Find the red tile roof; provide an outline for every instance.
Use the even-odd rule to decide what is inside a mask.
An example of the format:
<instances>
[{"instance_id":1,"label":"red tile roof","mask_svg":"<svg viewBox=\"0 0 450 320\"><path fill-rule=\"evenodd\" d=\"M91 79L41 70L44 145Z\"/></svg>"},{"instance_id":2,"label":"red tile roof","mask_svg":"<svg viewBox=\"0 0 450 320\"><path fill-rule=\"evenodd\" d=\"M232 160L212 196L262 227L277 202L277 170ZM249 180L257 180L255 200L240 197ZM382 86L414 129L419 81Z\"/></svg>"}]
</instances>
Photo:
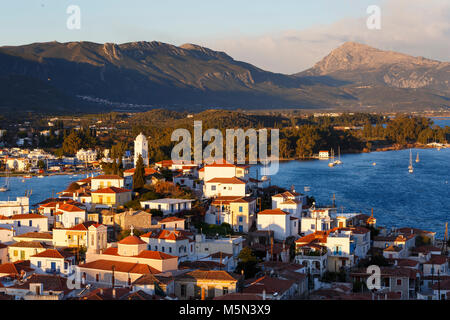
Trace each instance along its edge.
<instances>
[{"instance_id":1,"label":"red tile roof","mask_svg":"<svg viewBox=\"0 0 450 320\"><path fill-rule=\"evenodd\" d=\"M38 214L16 214L18 215L13 215L8 217L4 216L0 216L0 220L16 220L33 219L37 219L39 218L44 219L48 219L46 216Z\"/></svg>"},{"instance_id":2,"label":"red tile roof","mask_svg":"<svg viewBox=\"0 0 450 320\"><path fill-rule=\"evenodd\" d=\"M282 210L278 208L274 209L267 209L258 213L258 215L289 215L289 213Z\"/></svg>"},{"instance_id":3,"label":"red tile roof","mask_svg":"<svg viewBox=\"0 0 450 320\"><path fill-rule=\"evenodd\" d=\"M230 184L245 184L245 182L244 181L240 179L235 177L230 177L232 178L215 178L208 181L205 183L213 183Z\"/></svg>"},{"instance_id":4,"label":"red tile roof","mask_svg":"<svg viewBox=\"0 0 450 320\"><path fill-rule=\"evenodd\" d=\"M92 180L110 180L115 179L113 180L119 179L123 179L123 178L117 175L98 175L100 176L93 177Z\"/></svg>"},{"instance_id":5,"label":"red tile roof","mask_svg":"<svg viewBox=\"0 0 450 320\"><path fill-rule=\"evenodd\" d=\"M120 244L129 245L133 245L146 244L146 242L145 242L138 237L133 235L130 235L118 242Z\"/></svg>"},{"instance_id":6,"label":"red tile roof","mask_svg":"<svg viewBox=\"0 0 450 320\"><path fill-rule=\"evenodd\" d=\"M160 273L160 271L146 264L135 263L127 262L116 261L106 260L98 260L83 264L82 264L77 267L82 268L94 269L99 270L112 271L113 265L115 268L115 272L119 272L139 274L150 274L148 273L155 274Z\"/></svg>"},{"instance_id":7,"label":"red tile roof","mask_svg":"<svg viewBox=\"0 0 450 320\"><path fill-rule=\"evenodd\" d=\"M113 187L109 187L101 189L94 191L91 192L93 193L121 193L130 192L132 191L124 188L120 188L112 186Z\"/></svg>"},{"instance_id":8,"label":"red tile roof","mask_svg":"<svg viewBox=\"0 0 450 320\"><path fill-rule=\"evenodd\" d=\"M22 260L12 263L8 263L0 264L0 274L6 274L10 276L12 276L19 275L22 270L26 272L33 271L35 270L31 268L30 267L30 261L28 260Z\"/></svg>"},{"instance_id":9,"label":"red tile roof","mask_svg":"<svg viewBox=\"0 0 450 320\"><path fill-rule=\"evenodd\" d=\"M278 294L282 294L291 288L295 283L295 281L289 280L285 280L276 278L272 278L268 276L264 276L255 280L246 281L247 285L243 290L243 293L252 293L257 294L255 293L262 294L264 290L268 294L273 294L277 292Z\"/></svg>"}]
</instances>

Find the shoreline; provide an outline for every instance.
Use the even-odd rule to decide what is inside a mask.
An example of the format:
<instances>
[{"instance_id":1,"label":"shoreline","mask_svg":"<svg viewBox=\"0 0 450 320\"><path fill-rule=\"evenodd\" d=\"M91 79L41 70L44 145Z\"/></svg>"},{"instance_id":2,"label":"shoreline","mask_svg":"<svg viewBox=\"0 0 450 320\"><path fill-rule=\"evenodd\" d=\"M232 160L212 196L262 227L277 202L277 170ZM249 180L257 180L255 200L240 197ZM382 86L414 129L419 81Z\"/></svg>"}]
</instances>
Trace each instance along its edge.
<instances>
[{"instance_id":1,"label":"shoreline","mask_svg":"<svg viewBox=\"0 0 450 320\"><path fill-rule=\"evenodd\" d=\"M366 148L362 150L354 150L345 152L341 152L341 155L352 154L357 154L377 152L397 151L409 149L438 149L433 146L429 146L417 143L414 144L408 144L404 146L396 145L392 145L384 147L377 147L379 148L369 150ZM332 157L327 158L311 157L304 157L302 158L279 158L279 161L287 162L288 161L299 161L320 160L328 160ZM450 148L450 144L447 144L442 147L443 149Z\"/></svg>"}]
</instances>

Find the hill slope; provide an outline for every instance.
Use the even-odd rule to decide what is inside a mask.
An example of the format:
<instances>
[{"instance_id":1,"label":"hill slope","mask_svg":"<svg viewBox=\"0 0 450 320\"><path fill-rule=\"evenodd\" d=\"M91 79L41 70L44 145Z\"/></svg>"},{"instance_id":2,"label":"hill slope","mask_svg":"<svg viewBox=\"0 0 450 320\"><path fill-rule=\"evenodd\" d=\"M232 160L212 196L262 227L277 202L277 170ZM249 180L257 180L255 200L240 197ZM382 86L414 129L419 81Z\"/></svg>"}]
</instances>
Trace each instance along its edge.
<instances>
[{"instance_id":1,"label":"hill slope","mask_svg":"<svg viewBox=\"0 0 450 320\"><path fill-rule=\"evenodd\" d=\"M136 42L121 44L82 42L49 42L18 46L0 47L0 77L18 76L45 86L49 103L45 105L46 98L40 105L44 110L63 109L72 110L74 106L61 96L70 97L76 105L79 101L77 97L101 98L112 102L164 107L185 108L195 111L212 107L253 109L282 108L359 108L363 105L371 105L381 108L394 103L400 107L410 108L449 105L448 64L421 58L414 58L402 54L385 52L359 44L348 43L337 49L311 69L295 75L278 74L265 71L247 63L236 61L226 54L192 44L186 44L179 47L159 42ZM16 103L19 108L26 104L20 95L15 95L11 101Z\"/></svg>"}]
</instances>

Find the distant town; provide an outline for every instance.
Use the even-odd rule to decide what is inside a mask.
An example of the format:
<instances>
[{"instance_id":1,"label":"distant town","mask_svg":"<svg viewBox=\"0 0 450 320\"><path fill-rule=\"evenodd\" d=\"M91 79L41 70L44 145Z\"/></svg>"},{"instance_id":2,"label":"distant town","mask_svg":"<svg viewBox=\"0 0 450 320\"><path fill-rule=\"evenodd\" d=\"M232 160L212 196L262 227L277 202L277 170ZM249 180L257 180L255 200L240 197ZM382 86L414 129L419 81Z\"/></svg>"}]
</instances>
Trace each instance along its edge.
<instances>
[{"instance_id":1,"label":"distant town","mask_svg":"<svg viewBox=\"0 0 450 320\"><path fill-rule=\"evenodd\" d=\"M59 119L53 119L39 132L29 122L18 127L18 135L4 140L0 156L3 168L2 192L11 192L11 180L46 179L52 175L62 174L80 177L49 197L34 203L30 192L0 202L0 300L301 300L441 300L450 299L450 274L447 229L444 239L436 239L436 233L416 226L389 228L378 225L375 212L341 212L335 204L321 205L294 186L284 188L273 184L270 176L252 176L249 165L234 164L224 160L207 164L171 160L160 153L157 162L152 137L140 132L134 136L133 150L129 152L127 143L112 143L110 148L98 149L99 131L110 132L115 128L102 126L102 120L97 120L97 128L79 126L67 132ZM380 267L379 286L375 289L368 285L371 274L366 268L374 265ZM433 130L428 138L429 147L443 148L447 147L446 136L437 139ZM318 158L330 158L329 150L314 150ZM44 149L28 147L36 144L49 145ZM341 130L365 130L349 125ZM52 141L61 146L53 149Z\"/></svg>"}]
</instances>

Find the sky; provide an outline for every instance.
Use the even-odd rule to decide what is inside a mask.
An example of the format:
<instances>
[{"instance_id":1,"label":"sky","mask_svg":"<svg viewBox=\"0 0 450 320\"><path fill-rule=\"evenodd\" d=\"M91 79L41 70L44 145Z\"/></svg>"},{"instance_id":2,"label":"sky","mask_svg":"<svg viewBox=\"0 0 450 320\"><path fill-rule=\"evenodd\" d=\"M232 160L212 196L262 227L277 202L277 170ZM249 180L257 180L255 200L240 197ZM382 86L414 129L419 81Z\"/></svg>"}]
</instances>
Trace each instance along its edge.
<instances>
[{"instance_id":1,"label":"sky","mask_svg":"<svg viewBox=\"0 0 450 320\"><path fill-rule=\"evenodd\" d=\"M62 42L83 41L123 43L134 41L158 41L179 45L186 43L194 43L227 53L235 59L248 62L266 70L289 74L299 72L312 66L331 51L346 41L357 41L386 50L392 50L444 61L450 61L450 0L251 0L189 0L126 0L16 0L0 2L0 45L21 45L35 42L56 41ZM366 9L371 5L378 5L381 11L381 30L369 30L365 24L369 16ZM70 15L66 11L71 4L80 7L80 30L68 30L66 23Z\"/></svg>"}]
</instances>

